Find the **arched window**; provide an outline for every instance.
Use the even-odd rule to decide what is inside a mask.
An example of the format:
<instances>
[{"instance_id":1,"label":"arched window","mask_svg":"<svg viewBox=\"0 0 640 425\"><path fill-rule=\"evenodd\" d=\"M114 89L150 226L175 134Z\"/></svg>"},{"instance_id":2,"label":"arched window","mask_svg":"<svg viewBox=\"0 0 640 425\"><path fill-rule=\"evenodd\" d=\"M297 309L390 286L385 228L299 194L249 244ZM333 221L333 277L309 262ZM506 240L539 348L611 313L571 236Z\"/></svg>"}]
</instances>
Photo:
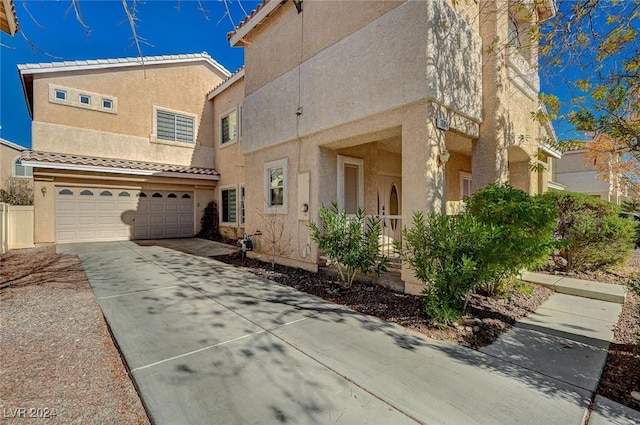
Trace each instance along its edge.
<instances>
[{"instance_id":1,"label":"arched window","mask_svg":"<svg viewBox=\"0 0 640 425\"><path fill-rule=\"evenodd\" d=\"M146 198L147 196L148 195L144 192L139 192L137 196L141 198Z\"/></svg>"},{"instance_id":2,"label":"arched window","mask_svg":"<svg viewBox=\"0 0 640 425\"><path fill-rule=\"evenodd\" d=\"M121 197L130 197L130 193L125 191L121 191L123 192L120 192L118 196Z\"/></svg>"},{"instance_id":3,"label":"arched window","mask_svg":"<svg viewBox=\"0 0 640 425\"><path fill-rule=\"evenodd\" d=\"M177 198L177 195L173 193L171 193L166 197L171 198Z\"/></svg>"},{"instance_id":4,"label":"arched window","mask_svg":"<svg viewBox=\"0 0 640 425\"><path fill-rule=\"evenodd\" d=\"M67 189L61 189L58 194L61 195L73 195L73 192L71 190Z\"/></svg>"},{"instance_id":5,"label":"arched window","mask_svg":"<svg viewBox=\"0 0 640 425\"><path fill-rule=\"evenodd\" d=\"M81 191L80 194L80 195L85 196L92 196L94 195L92 191L88 190L84 189L86 190Z\"/></svg>"},{"instance_id":6,"label":"arched window","mask_svg":"<svg viewBox=\"0 0 640 425\"><path fill-rule=\"evenodd\" d=\"M188 194L183 194L181 198L185 199L189 199L192 197Z\"/></svg>"},{"instance_id":7,"label":"arched window","mask_svg":"<svg viewBox=\"0 0 640 425\"><path fill-rule=\"evenodd\" d=\"M21 162L21 158L17 158L14 162L14 166L13 173L14 177L25 178L32 178L33 176L33 168L29 166L24 166Z\"/></svg>"},{"instance_id":8,"label":"arched window","mask_svg":"<svg viewBox=\"0 0 640 425\"><path fill-rule=\"evenodd\" d=\"M155 198L162 198L162 194L161 194L157 192L153 194L152 197Z\"/></svg>"},{"instance_id":9,"label":"arched window","mask_svg":"<svg viewBox=\"0 0 640 425\"><path fill-rule=\"evenodd\" d=\"M100 196L110 196L108 197L112 196L112 192L108 191L102 191L100 194Z\"/></svg>"}]
</instances>

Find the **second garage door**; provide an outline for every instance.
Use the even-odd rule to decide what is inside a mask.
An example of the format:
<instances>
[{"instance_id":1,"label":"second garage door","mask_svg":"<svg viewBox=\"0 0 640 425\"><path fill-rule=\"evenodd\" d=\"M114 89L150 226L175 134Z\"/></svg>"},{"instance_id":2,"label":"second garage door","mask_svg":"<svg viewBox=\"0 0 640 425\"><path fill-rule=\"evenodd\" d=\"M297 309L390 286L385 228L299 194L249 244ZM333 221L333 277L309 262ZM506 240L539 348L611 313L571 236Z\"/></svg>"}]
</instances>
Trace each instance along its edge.
<instances>
[{"instance_id":1,"label":"second garage door","mask_svg":"<svg viewBox=\"0 0 640 425\"><path fill-rule=\"evenodd\" d=\"M142 191L126 189L56 187L56 243L78 242L188 237L194 236L194 222L193 193L178 191Z\"/></svg>"}]
</instances>

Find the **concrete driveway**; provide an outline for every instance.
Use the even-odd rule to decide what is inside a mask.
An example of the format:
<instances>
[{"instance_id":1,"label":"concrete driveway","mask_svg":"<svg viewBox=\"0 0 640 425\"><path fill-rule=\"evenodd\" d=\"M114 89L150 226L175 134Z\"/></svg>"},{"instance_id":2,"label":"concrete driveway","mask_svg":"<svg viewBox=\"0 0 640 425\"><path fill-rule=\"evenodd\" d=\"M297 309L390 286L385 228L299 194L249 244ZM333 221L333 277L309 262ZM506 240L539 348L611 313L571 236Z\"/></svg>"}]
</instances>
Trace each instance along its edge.
<instances>
[{"instance_id":1,"label":"concrete driveway","mask_svg":"<svg viewBox=\"0 0 640 425\"><path fill-rule=\"evenodd\" d=\"M194 255L181 252L179 240L163 247L152 243L116 242L60 245L57 251L78 255L154 424L418 424L582 424L591 393L486 354L420 336L394 325L240 271L235 268L206 257L208 252L226 248L210 242L186 239L185 243L204 243Z\"/></svg>"}]
</instances>

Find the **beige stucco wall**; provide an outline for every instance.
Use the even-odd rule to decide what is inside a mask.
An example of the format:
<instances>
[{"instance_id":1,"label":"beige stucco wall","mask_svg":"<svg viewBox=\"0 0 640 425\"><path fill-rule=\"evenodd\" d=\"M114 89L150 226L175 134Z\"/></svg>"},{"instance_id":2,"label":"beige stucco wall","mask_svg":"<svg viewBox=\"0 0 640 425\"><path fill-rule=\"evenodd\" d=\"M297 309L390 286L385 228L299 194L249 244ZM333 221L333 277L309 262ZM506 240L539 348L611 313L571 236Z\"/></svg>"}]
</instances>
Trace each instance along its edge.
<instances>
[{"instance_id":1,"label":"beige stucco wall","mask_svg":"<svg viewBox=\"0 0 640 425\"><path fill-rule=\"evenodd\" d=\"M403 3L405 1L354 1L342 2L338 8L332 1L306 1L303 6L304 12L298 15L294 5L290 1L281 6L269 17L268 25L258 27L250 33L246 39L251 46L250 50L245 47L245 59L247 74L247 93L249 94L295 67L300 61L301 57L305 60L314 56L322 50L337 42ZM303 42L302 34L303 27L305 34L313 34ZM266 62L269 66L263 67Z\"/></svg>"},{"instance_id":2,"label":"beige stucco wall","mask_svg":"<svg viewBox=\"0 0 640 425\"><path fill-rule=\"evenodd\" d=\"M250 58L256 48L271 52L278 50L278 35L280 20L266 21L262 32L274 25L274 33L260 38L254 36L255 42L246 47L247 65L246 71L247 93L244 103L244 151L247 152L328 129L338 125L422 100L434 100L476 121L481 120L481 50L480 39L464 21L458 18L444 0L436 0L428 2L406 2L328 47L254 91L249 89L253 69L256 73L275 65L277 61L266 55L261 63L250 64ZM313 8L304 11L305 19L312 19ZM312 39L316 36L304 29L304 39ZM330 32L331 22L327 22L326 32ZM285 38L295 40L295 32ZM301 115L295 114L301 106ZM294 15L288 18L298 21Z\"/></svg>"},{"instance_id":3,"label":"beige stucco wall","mask_svg":"<svg viewBox=\"0 0 640 425\"><path fill-rule=\"evenodd\" d=\"M16 158L20 156L20 151L12 148L6 145L0 144L0 188L4 188L7 179L13 175L13 165Z\"/></svg>"},{"instance_id":4,"label":"beige stucco wall","mask_svg":"<svg viewBox=\"0 0 640 425\"><path fill-rule=\"evenodd\" d=\"M537 191L537 175L525 171L527 164L537 152L537 138L540 132L540 124L531 119L531 113L538 109L537 93L539 89L539 82L536 69L530 63L537 63L537 51L529 46L525 47L529 50L523 54L506 47L508 32L508 0L480 0L481 35L485 46L495 46L494 51L483 50L483 106L484 120L480 127L480 136L473 149L474 188L478 189L490 183L510 181L516 186L533 193Z\"/></svg>"},{"instance_id":5,"label":"beige stucco wall","mask_svg":"<svg viewBox=\"0 0 640 425\"><path fill-rule=\"evenodd\" d=\"M107 173L91 173L63 170L50 170L35 168L36 176L34 183L34 244L41 245L55 243L55 192L56 186L122 188L144 190L174 190L194 192L194 218L195 234L200 230L200 223L205 207L216 195L216 182L196 179L187 179L147 176L136 176ZM44 195L41 189L46 188Z\"/></svg>"},{"instance_id":6,"label":"beige stucco wall","mask_svg":"<svg viewBox=\"0 0 640 425\"><path fill-rule=\"evenodd\" d=\"M206 94L222 80L219 73L203 63L188 64L156 65L142 67L86 71L76 71L48 74L35 74L33 84L33 146L34 150L177 164L211 167L213 158L213 119L212 104L206 100ZM154 134L154 106L162 109L190 114L196 116L196 145L158 140ZM115 114L49 102L49 88L50 84L103 95L116 101L117 110Z\"/></svg>"},{"instance_id":7,"label":"beige stucco wall","mask_svg":"<svg viewBox=\"0 0 640 425\"><path fill-rule=\"evenodd\" d=\"M244 157L242 153L242 135L240 131L236 142L230 142L221 147L220 143L221 137L220 118L232 110L236 110L238 122L241 118L240 110L244 97L245 80L241 79L212 99L214 120L214 136L215 146L214 150L215 160L215 168L221 175L216 196L219 207L220 232L224 236L231 238L240 238L244 231L244 225L239 222L234 225L228 225L221 222L222 218L221 189L232 187L236 187L238 198L240 194L240 185L245 183L245 177ZM239 221L240 212L238 208L238 221Z\"/></svg>"}]
</instances>

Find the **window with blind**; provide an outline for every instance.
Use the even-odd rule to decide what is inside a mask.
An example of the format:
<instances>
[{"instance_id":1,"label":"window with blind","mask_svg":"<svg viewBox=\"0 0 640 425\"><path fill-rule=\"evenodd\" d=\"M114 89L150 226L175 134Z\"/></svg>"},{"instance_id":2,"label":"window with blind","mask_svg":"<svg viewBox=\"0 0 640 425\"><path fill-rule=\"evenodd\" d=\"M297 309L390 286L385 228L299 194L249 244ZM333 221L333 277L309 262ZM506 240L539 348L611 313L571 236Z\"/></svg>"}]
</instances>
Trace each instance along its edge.
<instances>
[{"instance_id":1,"label":"window with blind","mask_svg":"<svg viewBox=\"0 0 640 425\"><path fill-rule=\"evenodd\" d=\"M220 121L221 137L221 145L223 145L237 140L238 134L237 115L235 110L223 116Z\"/></svg>"},{"instance_id":2,"label":"window with blind","mask_svg":"<svg viewBox=\"0 0 640 425\"><path fill-rule=\"evenodd\" d=\"M194 133L195 119L191 116L183 115L161 110L156 110L157 126L157 138L159 139L179 142L190 143L194 143Z\"/></svg>"},{"instance_id":3,"label":"window with blind","mask_svg":"<svg viewBox=\"0 0 640 425\"><path fill-rule=\"evenodd\" d=\"M222 219L222 222L227 223L236 223L237 219L236 215L237 215L236 207L237 203L237 192L235 188L226 189L222 188L221 191Z\"/></svg>"}]
</instances>

